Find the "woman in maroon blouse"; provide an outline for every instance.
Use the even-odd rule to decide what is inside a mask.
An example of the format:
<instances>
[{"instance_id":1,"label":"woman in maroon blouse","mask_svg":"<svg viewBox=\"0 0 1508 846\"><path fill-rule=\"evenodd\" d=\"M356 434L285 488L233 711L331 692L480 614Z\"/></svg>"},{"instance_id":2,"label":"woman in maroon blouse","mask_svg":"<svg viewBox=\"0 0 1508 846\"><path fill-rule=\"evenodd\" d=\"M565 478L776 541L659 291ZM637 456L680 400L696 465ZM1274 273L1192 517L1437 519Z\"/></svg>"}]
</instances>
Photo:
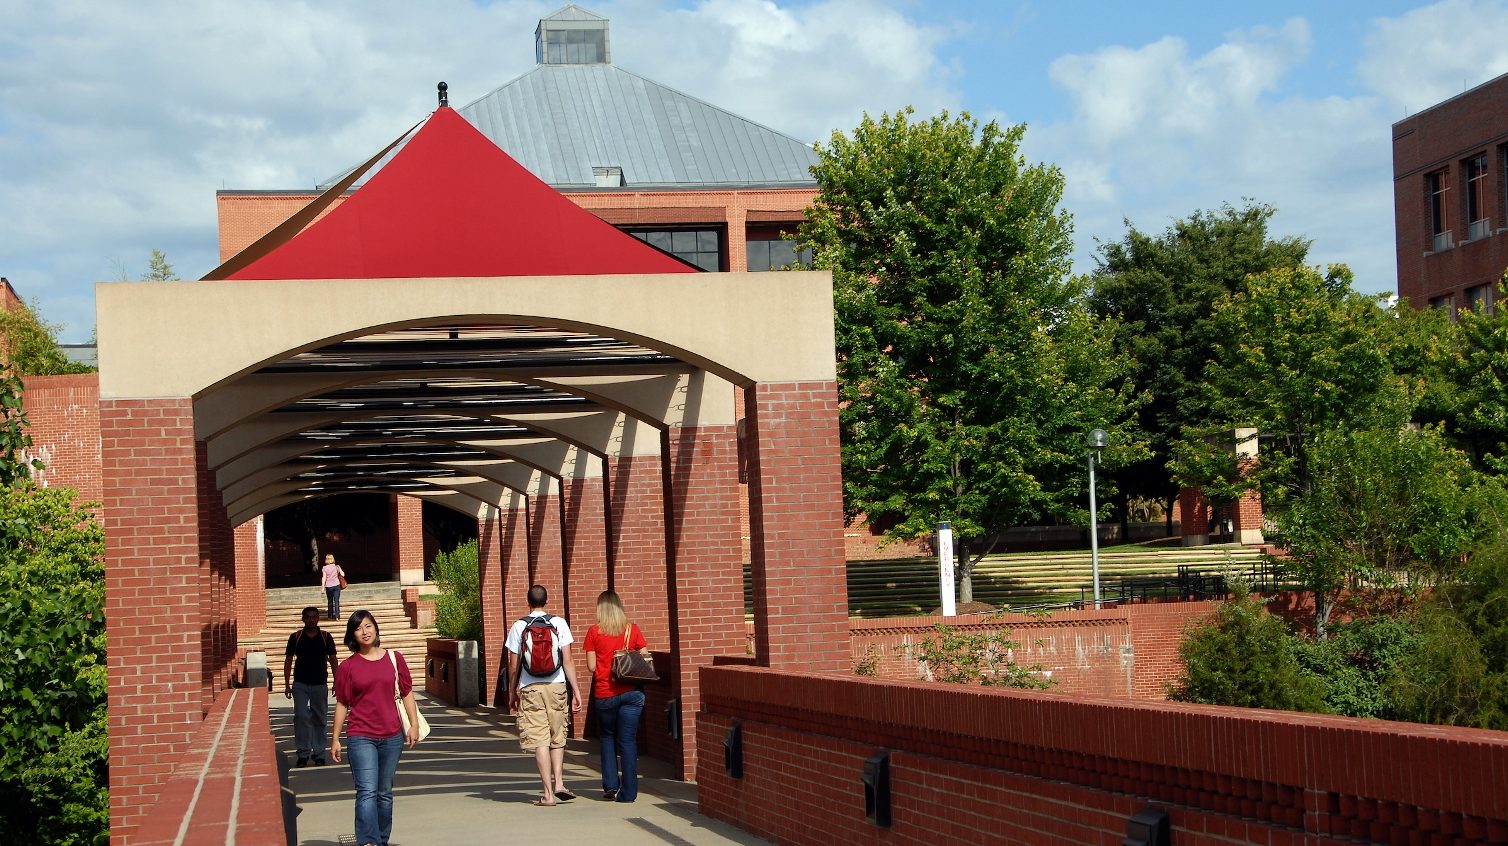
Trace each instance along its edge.
<instances>
[{"instance_id":1,"label":"woman in maroon blouse","mask_svg":"<svg viewBox=\"0 0 1508 846\"><path fill-rule=\"evenodd\" d=\"M418 741L417 712L409 670L401 654L381 648L378 624L371 613L363 609L350 615L344 642L353 654L339 665L335 679L336 708L330 747L331 759L341 761L341 731L345 728L348 740L350 765L356 790L355 825L357 840L363 846L388 846L392 825L393 779L403 746L413 747ZM395 690L401 697L401 706L408 712L410 728L405 734L395 700Z\"/></svg>"},{"instance_id":2,"label":"woman in maroon blouse","mask_svg":"<svg viewBox=\"0 0 1508 846\"><path fill-rule=\"evenodd\" d=\"M604 800L633 803L637 796L637 733L646 698L641 687L611 678L611 667L615 652L621 649L645 651L648 645L639 627L630 621L618 595L612 591L604 591L596 601L596 623L588 631L582 644L593 680L593 707L599 722Z\"/></svg>"}]
</instances>

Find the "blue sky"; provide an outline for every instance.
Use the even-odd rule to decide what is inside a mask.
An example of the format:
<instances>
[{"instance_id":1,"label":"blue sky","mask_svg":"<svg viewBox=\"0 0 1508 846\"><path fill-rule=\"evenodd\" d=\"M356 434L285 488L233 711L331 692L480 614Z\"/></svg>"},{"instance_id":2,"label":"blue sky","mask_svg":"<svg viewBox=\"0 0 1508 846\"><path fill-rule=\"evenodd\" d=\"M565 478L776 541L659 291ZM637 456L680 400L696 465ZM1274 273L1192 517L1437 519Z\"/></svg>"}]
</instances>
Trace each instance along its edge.
<instances>
[{"instance_id":1,"label":"blue sky","mask_svg":"<svg viewBox=\"0 0 1508 846\"><path fill-rule=\"evenodd\" d=\"M1026 155L1061 166L1068 183L1063 205L1074 215L1078 271L1092 270L1095 243L1123 235L1123 218L1154 231L1195 210L1250 198L1278 207L1275 232L1313 238L1312 262L1349 262L1364 292L1388 291L1395 285L1389 126L1401 117L1508 71L1508 0L1441 0L1435 3L915 2L908 0L679 0L589 0L581 5L611 18L615 63L807 141L852 128L861 115L912 106L922 115L967 109L980 118L1027 123ZM74 342L87 338L93 325L93 282L141 276L152 248L162 248L185 278L197 277L216 264L215 190L304 188L368 156L432 108L434 82L446 79L456 103L468 102L529 69L534 25L559 3L371 0L202 0L195 4L0 1L0 271Z\"/></svg>"}]
</instances>

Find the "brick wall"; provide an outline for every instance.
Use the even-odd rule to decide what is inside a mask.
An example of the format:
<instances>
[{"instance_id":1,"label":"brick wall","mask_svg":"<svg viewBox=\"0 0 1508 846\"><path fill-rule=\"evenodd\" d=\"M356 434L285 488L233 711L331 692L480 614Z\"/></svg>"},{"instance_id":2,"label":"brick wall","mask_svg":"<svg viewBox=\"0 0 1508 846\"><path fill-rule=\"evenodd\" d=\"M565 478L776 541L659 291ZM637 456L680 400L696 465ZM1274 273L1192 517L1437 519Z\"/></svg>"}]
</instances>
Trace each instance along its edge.
<instances>
[{"instance_id":1,"label":"brick wall","mask_svg":"<svg viewBox=\"0 0 1508 846\"><path fill-rule=\"evenodd\" d=\"M34 441L26 457L42 460L45 467L34 476L40 485L69 487L77 489L81 502L99 502L103 493L100 472L100 435L98 374L80 374L24 377L23 407L30 423L28 431Z\"/></svg>"},{"instance_id":2,"label":"brick wall","mask_svg":"<svg viewBox=\"0 0 1508 846\"><path fill-rule=\"evenodd\" d=\"M269 730L268 691L264 688L223 691L190 741L196 753L183 759L163 785L157 802L143 814L144 821L130 841L132 846L175 846L180 843L203 844L213 843L280 844L287 840L274 737ZM190 838L180 842L179 831L187 821Z\"/></svg>"},{"instance_id":3,"label":"brick wall","mask_svg":"<svg viewBox=\"0 0 1508 846\"><path fill-rule=\"evenodd\" d=\"M738 515L737 439L734 425L722 426L673 427L661 438L667 471L664 487L671 629L670 646L675 664L676 704L683 733L681 741L681 777L694 781L696 768L694 725L700 703L696 669L722 656L742 657L744 624L741 531Z\"/></svg>"},{"instance_id":4,"label":"brick wall","mask_svg":"<svg viewBox=\"0 0 1508 846\"><path fill-rule=\"evenodd\" d=\"M1167 810L1178 846L1335 846L1354 842L1468 844L1508 842L1508 807L1500 787L1508 776L1508 736L1492 731L1419 726L1337 717L1190 705L1067 697L1057 694L787 673L764 668L718 667L702 669L703 708L696 738L704 762L697 779L701 811L782 844L946 843L1118 844L1126 834L1126 819L1151 804ZM863 760L883 749L889 751L892 826L885 830L866 819L861 776ZM731 779L720 766L723 738L735 720L742 728L743 778Z\"/></svg>"},{"instance_id":5,"label":"brick wall","mask_svg":"<svg viewBox=\"0 0 1508 846\"><path fill-rule=\"evenodd\" d=\"M652 649L667 649L669 642L669 624L662 458L654 456L625 456L610 460L607 488L609 521L608 527L610 571L609 585L620 595L630 616L641 629Z\"/></svg>"},{"instance_id":6,"label":"brick wall","mask_svg":"<svg viewBox=\"0 0 1508 846\"><path fill-rule=\"evenodd\" d=\"M1046 676L1054 681L1053 692L1110 697L1161 699L1183 669L1178 657L1178 646L1184 627L1213 613L1215 604L1204 602L1169 602L1126 605L1098 610L1061 610L1042 618L1022 614L892 618L851 621L850 659L855 668L863 661L872 662L880 678L915 680L924 678L924 668L915 655L914 646L934 632L938 621L963 631L987 631L1003 626L1010 628L1010 638L1018 643L1013 660L1022 665L1040 664Z\"/></svg>"},{"instance_id":7,"label":"brick wall","mask_svg":"<svg viewBox=\"0 0 1508 846\"><path fill-rule=\"evenodd\" d=\"M479 521L478 544L479 566L479 589L482 619L482 634L479 646L479 657L482 667L482 680L479 704L493 704L506 708L506 702L498 700L495 691L501 668L505 663L505 642L508 626L503 613L501 544L502 520L497 508L488 508L486 517Z\"/></svg>"}]
</instances>

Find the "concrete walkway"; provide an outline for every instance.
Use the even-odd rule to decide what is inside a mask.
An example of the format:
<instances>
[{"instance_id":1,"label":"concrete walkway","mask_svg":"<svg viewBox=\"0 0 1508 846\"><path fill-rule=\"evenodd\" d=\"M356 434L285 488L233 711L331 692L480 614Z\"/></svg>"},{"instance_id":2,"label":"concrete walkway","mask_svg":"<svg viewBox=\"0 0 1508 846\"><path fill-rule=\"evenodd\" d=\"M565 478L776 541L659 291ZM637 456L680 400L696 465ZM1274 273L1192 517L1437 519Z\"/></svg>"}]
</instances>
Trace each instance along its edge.
<instances>
[{"instance_id":1,"label":"concrete walkway","mask_svg":"<svg viewBox=\"0 0 1508 846\"><path fill-rule=\"evenodd\" d=\"M633 804L602 802L595 741L571 741L566 754L567 783L580 798L554 807L535 807L531 803L541 789L532 756L521 752L511 717L499 717L491 708L450 709L420 698L420 705L434 729L429 738L413 750L404 750L396 778L392 846L465 846L539 838L551 844L606 843L625 846L677 844L761 844L767 842L697 812L696 786L664 778L669 768L657 760L641 758L640 798ZM353 832L354 797L350 772L345 764L295 769L291 701L278 692L271 697L271 722L291 795L285 798L294 818L289 842L304 846L344 846L355 843Z\"/></svg>"}]
</instances>

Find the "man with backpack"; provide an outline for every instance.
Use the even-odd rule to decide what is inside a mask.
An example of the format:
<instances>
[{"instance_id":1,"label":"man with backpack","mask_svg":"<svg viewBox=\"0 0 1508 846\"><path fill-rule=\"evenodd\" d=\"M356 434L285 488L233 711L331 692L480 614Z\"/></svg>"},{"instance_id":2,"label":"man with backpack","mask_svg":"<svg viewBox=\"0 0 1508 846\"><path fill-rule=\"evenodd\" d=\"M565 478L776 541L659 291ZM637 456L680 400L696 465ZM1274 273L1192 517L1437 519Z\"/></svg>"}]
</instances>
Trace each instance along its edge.
<instances>
[{"instance_id":1,"label":"man with backpack","mask_svg":"<svg viewBox=\"0 0 1508 846\"><path fill-rule=\"evenodd\" d=\"M580 712L581 699L570 648L573 638L566 620L546 613L548 594L543 585L533 585L527 595L530 613L513 624L506 641L510 678L509 708L518 714L518 728L522 749L533 750L542 783L542 795L533 804L548 807L577 797L564 784L563 769L568 711Z\"/></svg>"},{"instance_id":2,"label":"man with backpack","mask_svg":"<svg viewBox=\"0 0 1508 846\"><path fill-rule=\"evenodd\" d=\"M303 628L291 634L286 647L284 669L285 695L294 702L297 767L306 767L312 760L315 765L325 765L325 751L328 746L327 728L329 680L337 669L336 647L332 636L319 627L320 610L313 605L302 610ZM326 676L326 663L330 674Z\"/></svg>"}]
</instances>

